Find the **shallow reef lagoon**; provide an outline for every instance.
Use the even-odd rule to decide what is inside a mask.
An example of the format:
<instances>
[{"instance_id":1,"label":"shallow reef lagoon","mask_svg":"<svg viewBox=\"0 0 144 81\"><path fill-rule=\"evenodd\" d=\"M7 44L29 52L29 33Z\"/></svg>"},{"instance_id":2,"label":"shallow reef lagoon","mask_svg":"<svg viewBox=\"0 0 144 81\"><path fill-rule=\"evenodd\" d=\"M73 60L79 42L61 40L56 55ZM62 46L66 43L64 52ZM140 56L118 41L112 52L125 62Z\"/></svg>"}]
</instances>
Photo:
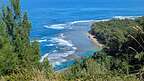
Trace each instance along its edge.
<instances>
[{"instance_id":1,"label":"shallow reef lagoon","mask_svg":"<svg viewBox=\"0 0 144 81\"><path fill-rule=\"evenodd\" d=\"M91 56L92 52L96 52L97 48L88 38L86 35L87 31L90 30L90 27L93 22L102 20L106 20L110 19L114 17L121 18L125 17L142 16L144 15L144 0L21 0L22 10L27 10L31 21L33 26L31 32L31 40L36 40L41 43L40 44L41 55L42 57L41 62L43 58L48 56L48 58L55 70L59 70L67 67L74 63L75 58Z\"/></svg>"}]
</instances>

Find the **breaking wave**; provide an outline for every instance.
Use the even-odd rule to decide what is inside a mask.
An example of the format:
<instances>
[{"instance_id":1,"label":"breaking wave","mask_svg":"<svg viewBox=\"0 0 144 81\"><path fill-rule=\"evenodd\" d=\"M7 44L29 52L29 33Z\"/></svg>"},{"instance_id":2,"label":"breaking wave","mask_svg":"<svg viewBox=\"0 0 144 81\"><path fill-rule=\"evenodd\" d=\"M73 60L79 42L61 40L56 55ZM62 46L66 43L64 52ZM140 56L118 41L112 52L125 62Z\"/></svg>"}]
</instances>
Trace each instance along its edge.
<instances>
[{"instance_id":1,"label":"breaking wave","mask_svg":"<svg viewBox=\"0 0 144 81\"><path fill-rule=\"evenodd\" d=\"M65 24L57 24L53 25L49 25L51 26L45 25L43 26L46 28L59 30L65 29Z\"/></svg>"}]
</instances>

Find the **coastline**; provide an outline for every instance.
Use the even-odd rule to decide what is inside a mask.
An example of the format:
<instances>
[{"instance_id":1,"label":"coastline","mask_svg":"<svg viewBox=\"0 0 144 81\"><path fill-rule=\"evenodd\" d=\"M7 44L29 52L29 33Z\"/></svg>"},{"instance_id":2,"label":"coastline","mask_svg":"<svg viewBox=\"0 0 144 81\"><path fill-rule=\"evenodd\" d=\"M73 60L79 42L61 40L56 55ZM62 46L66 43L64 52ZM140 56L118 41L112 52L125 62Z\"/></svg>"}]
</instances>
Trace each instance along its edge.
<instances>
[{"instance_id":1,"label":"coastline","mask_svg":"<svg viewBox=\"0 0 144 81\"><path fill-rule=\"evenodd\" d=\"M77 27L77 23L76 25L73 25L73 29L74 27L78 30L76 32L76 30L71 32L67 32L71 34L65 34L69 36L66 37L69 37L73 40L77 40L78 42L78 44L82 43L82 45L86 46L87 48L86 43L88 41L92 43L96 48L92 49L95 50L97 51L95 52L102 50L100 49L104 48L104 45L99 42L96 36L91 34L91 33L88 32L88 27L90 26L85 26L81 25L83 26L79 25ZM75 54L73 54L65 58L69 59L73 58L74 62L76 58L77 60L78 59L83 60L80 58L75 56L77 55ZM90 55L89 51L93 51L92 50L91 48L90 50L83 53L81 53L81 55L78 56L82 57L80 56L85 57L90 56ZM55 71L58 72L62 72L69 68L70 67L68 67ZM77 35L77 37L72 38L74 39L71 38L72 36L70 35L75 35L73 36ZM84 41L84 44L82 41L81 37L82 38L84 39L82 40L86 40L87 40L86 42ZM125 17L131 19L134 17ZM125 18L121 18L122 19L126 18L124 17ZM120 17L118 18L120 19ZM85 28L87 29L84 29ZM78 36L78 39L77 38ZM79 42L78 40L79 39Z\"/></svg>"},{"instance_id":2,"label":"coastline","mask_svg":"<svg viewBox=\"0 0 144 81\"><path fill-rule=\"evenodd\" d=\"M91 41L95 44L97 48L103 48L105 46L103 44L99 43L95 36L87 32L86 34Z\"/></svg>"}]
</instances>

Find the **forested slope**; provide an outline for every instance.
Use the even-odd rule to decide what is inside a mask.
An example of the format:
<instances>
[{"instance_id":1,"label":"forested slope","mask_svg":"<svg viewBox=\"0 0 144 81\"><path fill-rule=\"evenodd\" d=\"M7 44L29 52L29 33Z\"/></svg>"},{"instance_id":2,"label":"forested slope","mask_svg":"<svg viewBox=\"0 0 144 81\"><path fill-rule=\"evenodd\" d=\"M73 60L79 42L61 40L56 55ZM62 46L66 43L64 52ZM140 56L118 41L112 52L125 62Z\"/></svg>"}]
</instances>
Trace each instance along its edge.
<instances>
[{"instance_id":1,"label":"forested slope","mask_svg":"<svg viewBox=\"0 0 144 81\"><path fill-rule=\"evenodd\" d=\"M64 71L60 72L54 72L51 67L51 66L47 60L47 58L44 62L40 63L39 60L40 60L39 45L37 42L30 42L30 38L29 37L31 28L31 24L29 20L26 11L25 13L21 13L20 4L20 0L10 0L11 5L10 5L3 7L2 11L0 11L0 80L3 81L139 81L143 81L144 75L144 40L144 17L136 18L135 20L127 19L122 20L118 19L113 19L109 21L106 21L93 23L92 27L89 33L95 36L100 43L104 44L104 48L101 51L94 54L90 57L85 59L81 59L68 69Z\"/></svg>"}]
</instances>

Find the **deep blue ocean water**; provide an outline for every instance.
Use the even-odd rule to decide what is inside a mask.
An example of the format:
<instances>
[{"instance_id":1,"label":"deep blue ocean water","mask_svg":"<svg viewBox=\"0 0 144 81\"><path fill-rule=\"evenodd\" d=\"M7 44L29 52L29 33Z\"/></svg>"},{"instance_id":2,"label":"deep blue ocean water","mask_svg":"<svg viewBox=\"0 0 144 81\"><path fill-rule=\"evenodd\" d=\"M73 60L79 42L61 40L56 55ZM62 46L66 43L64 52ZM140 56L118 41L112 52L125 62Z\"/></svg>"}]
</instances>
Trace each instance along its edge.
<instances>
[{"instance_id":1,"label":"deep blue ocean water","mask_svg":"<svg viewBox=\"0 0 144 81\"><path fill-rule=\"evenodd\" d=\"M32 24L31 36L31 40L36 40L40 42L41 46L40 45L41 55L44 57L48 56L48 60L49 59L51 64L55 67L56 70L66 67L73 63L73 57L81 56L85 55L88 51L96 49L96 46L89 40L85 34L90 28L91 22L93 22L93 20L98 20L107 19L111 18L115 16L121 16L119 17L126 16L143 16L144 14L144 0L22 0L21 4L23 12L25 10L28 12L30 20L31 20ZM42 58L41 62L44 59Z\"/></svg>"}]
</instances>

